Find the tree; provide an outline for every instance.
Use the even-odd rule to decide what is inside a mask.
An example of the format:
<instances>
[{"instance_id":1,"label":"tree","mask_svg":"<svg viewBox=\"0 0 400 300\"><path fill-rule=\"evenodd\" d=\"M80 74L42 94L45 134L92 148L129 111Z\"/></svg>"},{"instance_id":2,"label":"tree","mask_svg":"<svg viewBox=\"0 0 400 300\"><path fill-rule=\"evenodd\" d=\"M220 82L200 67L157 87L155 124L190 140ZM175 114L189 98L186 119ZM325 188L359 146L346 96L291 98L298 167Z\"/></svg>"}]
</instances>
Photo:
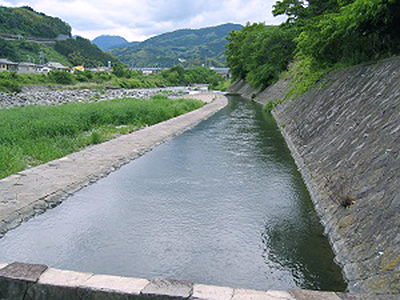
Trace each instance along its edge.
<instances>
[{"instance_id":1,"label":"tree","mask_svg":"<svg viewBox=\"0 0 400 300\"><path fill-rule=\"evenodd\" d=\"M310 26L305 27L297 39L298 44L297 49L298 56L307 56L311 57L318 63L324 65L332 65L339 62L352 65L365 61L373 60L386 55L392 55L400 52L400 5L399 1L393 0L356 0L347 5L342 6L340 12L336 13L327 13Z\"/></svg>"},{"instance_id":2,"label":"tree","mask_svg":"<svg viewBox=\"0 0 400 300\"><path fill-rule=\"evenodd\" d=\"M227 49L226 53L228 66L230 67L232 76L234 80L241 79L245 79L252 85L256 87L264 88L276 81L282 71L286 70L290 60L293 58L295 46L293 39L297 31L290 27L265 26L265 24L256 23L254 24L247 24L245 28L239 32L232 32L228 39Z\"/></svg>"},{"instance_id":3,"label":"tree","mask_svg":"<svg viewBox=\"0 0 400 300\"><path fill-rule=\"evenodd\" d=\"M17 52L17 50L13 44L3 39L0 39L0 57L3 58L7 58L12 61L18 61L19 59Z\"/></svg>"},{"instance_id":4,"label":"tree","mask_svg":"<svg viewBox=\"0 0 400 300\"><path fill-rule=\"evenodd\" d=\"M288 15L288 22L292 22L298 19L306 19L315 17L321 15L325 13L338 12L343 5L355 1L353 0L312 0L308 1L298 0L280 0L282 1L277 1L273 8L272 12L274 16L281 15Z\"/></svg>"}]
</instances>

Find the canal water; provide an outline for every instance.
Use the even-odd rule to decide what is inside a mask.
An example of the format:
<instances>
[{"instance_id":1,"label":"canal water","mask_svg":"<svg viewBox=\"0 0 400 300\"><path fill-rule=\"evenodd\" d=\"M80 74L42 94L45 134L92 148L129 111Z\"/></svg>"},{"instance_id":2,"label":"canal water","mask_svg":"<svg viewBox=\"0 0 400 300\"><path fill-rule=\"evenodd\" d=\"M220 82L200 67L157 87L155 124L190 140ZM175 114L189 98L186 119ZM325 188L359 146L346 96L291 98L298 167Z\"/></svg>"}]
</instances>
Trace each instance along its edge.
<instances>
[{"instance_id":1,"label":"canal water","mask_svg":"<svg viewBox=\"0 0 400 300\"><path fill-rule=\"evenodd\" d=\"M59 206L27 222L0 240L0 262L20 261L46 264L53 267L86 272L147 278L162 277L191 280L198 283L266 290L271 289L282 290L295 287L320 290L344 290L346 286L339 267L333 263L333 254L313 207L311 200L281 135L271 116L264 113L258 104L232 97L228 106L214 116L176 138L160 146L96 183L80 191Z\"/></svg>"}]
</instances>

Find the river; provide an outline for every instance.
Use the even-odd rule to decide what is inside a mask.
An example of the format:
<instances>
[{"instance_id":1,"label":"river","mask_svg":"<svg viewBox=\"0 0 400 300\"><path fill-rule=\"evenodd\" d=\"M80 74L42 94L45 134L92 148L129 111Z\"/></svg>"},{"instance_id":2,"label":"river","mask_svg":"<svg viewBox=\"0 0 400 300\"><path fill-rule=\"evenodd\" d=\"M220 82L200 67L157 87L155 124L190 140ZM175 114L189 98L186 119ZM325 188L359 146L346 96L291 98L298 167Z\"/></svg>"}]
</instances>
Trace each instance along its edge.
<instances>
[{"instance_id":1,"label":"river","mask_svg":"<svg viewBox=\"0 0 400 300\"><path fill-rule=\"evenodd\" d=\"M343 291L346 287L340 269L333 261L333 254L303 182L286 145L272 117L264 112L258 104L233 97L227 107L206 121L139 158L94 184L78 192L59 206L31 220L7 234L0 241L0 262L20 261L45 264L57 268L95 273L149 278L162 277L191 280L200 283L265 290L269 289L282 290L297 287L310 289Z\"/></svg>"}]
</instances>

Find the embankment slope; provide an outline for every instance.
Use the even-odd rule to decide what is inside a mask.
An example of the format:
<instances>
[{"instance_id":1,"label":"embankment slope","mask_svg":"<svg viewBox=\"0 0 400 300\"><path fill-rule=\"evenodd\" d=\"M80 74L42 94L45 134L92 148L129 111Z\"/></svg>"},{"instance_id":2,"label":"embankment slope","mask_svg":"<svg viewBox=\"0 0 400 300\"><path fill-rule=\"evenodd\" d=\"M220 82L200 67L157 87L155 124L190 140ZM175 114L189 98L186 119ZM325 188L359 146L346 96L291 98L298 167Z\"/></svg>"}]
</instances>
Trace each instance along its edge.
<instances>
[{"instance_id":1,"label":"embankment slope","mask_svg":"<svg viewBox=\"0 0 400 300\"><path fill-rule=\"evenodd\" d=\"M302 96L287 100L276 108L273 113L307 185L336 255L337 262L342 266L349 283L350 292L400 293L400 119L400 58L392 58L372 64L367 64L333 72L329 74L311 90ZM247 96L257 94L256 101L263 102L281 97L288 91L287 83L280 82L260 94L242 84L237 84L232 90Z\"/></svg>"}]
</instances>

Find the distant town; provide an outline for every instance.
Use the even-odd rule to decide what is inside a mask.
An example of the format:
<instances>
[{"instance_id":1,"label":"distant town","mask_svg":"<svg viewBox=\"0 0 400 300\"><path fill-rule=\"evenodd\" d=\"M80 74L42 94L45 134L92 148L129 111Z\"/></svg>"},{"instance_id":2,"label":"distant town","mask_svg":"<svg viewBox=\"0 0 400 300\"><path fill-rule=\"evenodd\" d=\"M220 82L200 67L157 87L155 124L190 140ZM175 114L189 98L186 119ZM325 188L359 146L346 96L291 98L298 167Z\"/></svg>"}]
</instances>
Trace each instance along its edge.
<instances>
[{"instance_id":1,"label":"distant town","mask_svg":"<svg viewBox=\"0 0 400 300\"><path fill-rule=\"evenodd\" d=\"M30 73L39 73L46 74L53 70L64 70L73 73L76 71L85 71L85 70L93 72L111 72L112 70L111 62L109 61L107 66L101 66L94 68L86 68L82 65L71 67L65 66L58 62L54 62L50 61L44 64L37 64L30 62L14 62L4 58L0 58L0 72L7 72ZM135 70L140 71L145 75L148 75L157 73L168 68L162 68L150 67L148 68L130 68ZM209 67L213 70L225 78L229 78L229 68L219 68Z\"/></svg>"},{"instance_id":2,"label":"distant town","mask_svg":"<svg viewBox=\"0 0 400 300\"><path fill-rule=\"evenodd\" d=\"M53 70L63 70L71 72L80 71L84 71L86 70L94 72L105 72L112 71L111 62L108 63L108 66L104 67L105 66L94 68L86 68L83 66L79 66L69 67L65 66L58 62L52 62L50 61L44 64L37 64L30 62L14 62L7 59L0 58L0 72L7 72L30 73L41 73L46 74Z\"/></svg>"}]
</instances>

